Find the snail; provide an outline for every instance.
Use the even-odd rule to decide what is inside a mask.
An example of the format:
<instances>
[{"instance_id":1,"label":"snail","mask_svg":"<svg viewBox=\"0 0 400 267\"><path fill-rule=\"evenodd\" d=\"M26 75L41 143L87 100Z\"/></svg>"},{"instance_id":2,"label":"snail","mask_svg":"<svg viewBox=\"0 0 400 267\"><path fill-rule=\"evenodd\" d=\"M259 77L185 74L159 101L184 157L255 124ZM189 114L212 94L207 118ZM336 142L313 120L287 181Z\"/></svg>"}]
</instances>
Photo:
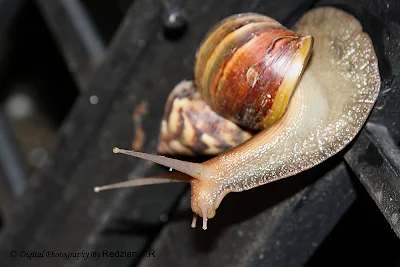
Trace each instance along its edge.
<instances>
[{"instance_id":1,"label":"snail","mask_svg":"<svg viewBox=\"0 0 400 267\"><path fill-rule=\"evenodd\" d=\"M228 193L248 190L307 170L336 154L354 139L366 121L377 99L381 83L377 60L371 39L363 30L357 19L344 11L331 7L320 7L307 12L296 24L292 31L283 26L275 20L261 14L247 13L230 16L219 23L207 34L196 54L195 81L182 81L170 95L162 124L159 150L174 153L180 151L187 154L194 154L201 150L216 155L202 163L195 163L129 150L114 148L114 152L149 160L176 170L161 176L148 177L94 188L96 192L106 189L133 186L174 182L189 182L191 186L191 208L194 213L192 227L196 226L197 215L203 217L203 229L207 229L207 220L214 217L222 200ZM173 135L179 135L179 140L172 140ZM198 106L184 108L193 103ZM230 139L221 143L219 139ZM206 118L198 118L201 113ZM219 127L230 128L225 131ZM204 124L213 125L207 128Z\"/></svg>"}]
</instances>

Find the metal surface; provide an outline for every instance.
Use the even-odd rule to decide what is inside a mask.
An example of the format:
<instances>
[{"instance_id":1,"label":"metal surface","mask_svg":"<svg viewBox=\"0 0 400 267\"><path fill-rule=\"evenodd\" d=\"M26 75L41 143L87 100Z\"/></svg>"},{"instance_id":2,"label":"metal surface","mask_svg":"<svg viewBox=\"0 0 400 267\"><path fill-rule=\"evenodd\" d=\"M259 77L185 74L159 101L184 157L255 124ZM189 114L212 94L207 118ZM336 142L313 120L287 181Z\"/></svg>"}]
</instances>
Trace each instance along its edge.
<instances>
[{"instance_id":1,"label":"metal surface","mask_svg":"<svg viewBox=\"0 0 400 267\"><path fill-rule=\"evenodd\" d=\"M161 14L162 21L164 28L164 35L171 39L180 38L184 33L187 27L188 18L186 13L183 7L183 0L159 0L161 6L161 10L162 16Z\"/></svg>"},{"instance_id":2,"label":"metal surface","mask_svg":"<svg viewBox=\"0 0 400 267\"><path fill-rule=\"evenodd\" d=\"M345 156L346 161L366 188L370 195L400 239L400 150L393 140L388 131L384 126L368 123L366 128L359 137L357 141L349 152Z\"/></svg>"},{"instance_id":3,"label":"metal surface","mask_svg":"<svg viewBox=\"0 0 400 267\"><path fill-rule=\"evenodd\" d=\"M104 55L105 51L104 45L92 23L87 13L78 0L60 0L60 2L63 6L65 10L68 14L68 18L70 18L75 30L81 41L88 55L90 60L96 62L100 62Z\"/></svg>"},{"instance_id":4,"label":"metal surface","mask_svg":"<svg viewBox=\"0 0 400 267\"><path fill-rule=\"evenodd\" d=\"M106 51L104 45L86 12L78 0L35 0L39 7L51 30L52 31L66 61L69 71L74 75L76 83L78 84L81 91L87 91L91 76L96 68L103 58Z\"/></svg>"},{"instance_id":5,"label":"metal surface","mask_svg":"<svg viewBox=\"0 0 400 267\"><path fill-rule=\"evenodd\" d=\"M60 130L58 144L47 164L37 176L8 218L11 223L0 232L0 266L156 266L304 266L323 243L358 196L361 189L355 185L354 172L371 195L395 231L399 230L399 217L398 148L393 148L400 140L397 104L400 98L397 82L400 65L398 42L400 25L393 10L400 10L397 1L292 0L243 2L238 0L224 1L202 0L185 1L178 9L185 11L188 28L177 38L169 38L162 19L168 12L160 12L160 1L136 0L130 7L102 60L96 63L90 60L101 53L90 54L90 41L85 41L77 24L72 23L73 16L58 1L36 0L54 34L71 71L82 88L82 93ZM168 170L142 160L111 154L114 146L129 148L139 126L144 135L141 151L156 153L158 133L165 101L170 91L180 80L192 78L195 51L206 32L220 19L237 12L259 12L273 17L289 27L308 9L322 5L335 5L355 15L372 38L378 56L383 84L381 96L370 119L370 123L346 150L320 165L299 175L245 192L230 194L218 209L218 216L209 221L209 230L190 229L191 216L188 187L181 184L161 185L93 193L94 186L165 172ZM128 257L92 257L66 260L59 257L36 258L29 261L23 257L10 258L11 250L22 251L46 251L72 252L133 251L136 255ZM148 107L141 115L141 125L134 121L137 107ZM165 10L173 10L180 1L163 1ZM149 250L155 250L155 257L149 257Z\"/></svg>"},{"instance_id":6,"label":"metal surface","mask_svg":"<svg viewBox=\"0 0 400 267\"><path fill-rule=\"evenodd\" d=\"M10 226L3 229L0 237L1 265L26 266L25 259L19 258L10 262L9 250L33 250L42 248L74 251L87 246L96 247L105 246L110 249L110 244L115 243L121 246L128 243L138 251L146 245L157 232L156 228L161 226L160 215L168 212L173 206L182 189L179 185L175 188L165 187L160 192L158 188L145 188L137 190L148 193L137 193L134 204L125 201L126 193L131 191L117 191L96 195L93 191L93 186L127 178L129 173L140 175L150 170L141 162L115 157L112 153L112 147L117 144L129 147L132 134L131 110L147 95L151 111L147 118L146 132L153 133L147 136L147 151L154 150L158 124L152 118L161 116L163 107L155 104L160 100L150 97L161 88L165 99L175 79L163 84L160 79L164 65L157 65L157 76L145 70L144 66L149 66L149 61L161 60L161 62L174 57L171 53L179 54L171 44L155 44L151 47L139 45L143 42L151 43L156 40L157 30L161 30L159 24L155 23L158 19L155 6L149 1L137 1L130 9L126 18L111 45L107 56L89 87L89 92L81 96L61 129L57 147L47 164L34 180L28 192L23 197L13 211ZM114 212L124 212L124 206L128 220L134 215L133 210L138 209L142 215L139 225L155 225L148 234L142 229L131 230L137 235L127 235L113 234L100 234L109 231L108 226ZM47 261L32 262L40 266L52 266L66 263L64 259L54 258ZM164 58L154 56L161 46L164 48ZM100 264L95 260L78 262L80 264ZM92 104L89 99L94 96L99 100L96 104ZM170 71L176 70L175 62L170 62ZM130 77L134 71L142 73L131 79ZM146 203L149 203L147 217L145 211ZM133 261L129 258L123 258L124 262ZM160 209L150 209L154 204ZM158 165L153 171L159 169Z\"/></svg>"},{"instance_id":7,"label":"metal surface","mask_svg":"<svg viewBox=\"0 0 400 267\"><path fill-rule=\"evenodd\" d=\"M11 127L0 111L0 211L5 224L8 225L9 215L14 205L20 196L26 191L27 185L27 175L23 163L21 152L10 128Z\"/></svg>"},{"instance_id":8,"label":"metal surface","mask_svg":"<svg viewBox=\"0 0 400 267\"><path fill-rule=\"evenodd\" d=\"M16 198L20 197L25 191L27 186L27 176L24 170L23 163L21 156L17 153L19 150L17 146L16 142L13 137L10 127L6 120L0 112L0 169L4 177L7 181L6 183L11 192L13 197Z\"/></svg>"}]
</instances>

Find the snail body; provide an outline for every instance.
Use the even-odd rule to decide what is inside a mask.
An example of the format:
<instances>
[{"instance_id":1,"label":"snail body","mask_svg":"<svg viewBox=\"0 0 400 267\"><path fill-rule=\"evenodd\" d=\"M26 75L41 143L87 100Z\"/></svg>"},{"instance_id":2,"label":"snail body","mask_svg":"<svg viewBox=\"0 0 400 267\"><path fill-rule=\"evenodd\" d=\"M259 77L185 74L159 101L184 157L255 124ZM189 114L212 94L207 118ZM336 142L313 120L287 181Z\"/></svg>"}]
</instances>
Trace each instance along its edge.
<instances>
[{"instance_id":1,"label":"snail body","mask_svg":"<svg viewBox=\"0 0 400 267\"><path fill-rule=\"evenodd\" d=\"M195 83L203 99L215 112L215 129L227 118L244 127L260 131L237 146L229 149L200 164L187 162L134 151L115 149L114 153L122 153L153 161L177 170L162 177L144 178L96 188L97 191L111 188L170 182L191 182L191 207L195 215L192 223L193 227L199 214L203 219L203 229L207 229L207 220L214 217L217 209L226 194L246 190L299 173L320 163L340 151L357 135L371 111L379 93L380 79L376 56L370 38L362 30L360 23L352 16L338 9L325 7L309 11L296 25L294 31L288 30L271 18L256 14L242 14L225 19L209 33L198 52L195 70ZM182 115L181 127L172 127L184 133L194 117ZM264 39L264 49L251 48L259 38ZM172 114L176 103L172 98L167 114ZM172 123L163 121L162 131L170 129ZM199 139L204 133L196 129L195 135L185 134ZM188 148L186 143L182 143L184 148Z\"/></svg>"}]
</instances>

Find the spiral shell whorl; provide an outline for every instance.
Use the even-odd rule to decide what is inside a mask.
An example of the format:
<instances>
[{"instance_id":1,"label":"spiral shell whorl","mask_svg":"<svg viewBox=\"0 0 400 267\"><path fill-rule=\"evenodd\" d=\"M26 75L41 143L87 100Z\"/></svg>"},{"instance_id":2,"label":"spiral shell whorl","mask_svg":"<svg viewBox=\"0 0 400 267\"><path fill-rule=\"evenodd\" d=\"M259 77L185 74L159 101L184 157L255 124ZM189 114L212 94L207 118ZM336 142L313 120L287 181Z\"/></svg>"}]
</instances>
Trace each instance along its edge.
<instances>
[{"instance_id":1,"label":"spiral shell whorl","mask_svg":"<svg viewBox=\"0 0 400 267\"><path fill-rule=\"evenodd\" d=\"M206 103L218 114L242 126L252 129L262 129L266 128L280 118L286 110L287 105L310 55L313 44L313 38L309 36L303 37L287 29L275 20L259 14L247 13L229 17L214 27L206 37L196 55L195 78L196 85Z\"/></svg>"}]
</instances>

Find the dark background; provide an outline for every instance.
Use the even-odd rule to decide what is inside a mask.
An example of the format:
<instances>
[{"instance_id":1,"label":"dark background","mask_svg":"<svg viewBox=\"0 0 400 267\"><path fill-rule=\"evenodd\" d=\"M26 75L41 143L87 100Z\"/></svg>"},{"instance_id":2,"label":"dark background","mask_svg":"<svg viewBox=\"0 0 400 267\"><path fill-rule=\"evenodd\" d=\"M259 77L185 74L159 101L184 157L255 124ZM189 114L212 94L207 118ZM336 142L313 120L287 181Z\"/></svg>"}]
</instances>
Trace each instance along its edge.
<instances>
[{"instance_id":1,"label":"dark background","mask_svg":"<svg viewBox=\"0 0 400 267\"><path fill-rule=\"evenodd\" d=\"M95 0L0 0L0 266L279 266L400 266L400 118L398 103L400 99L400 19L400 5L398 1L338 0L223 1L201 0L186 1L146 0L99 1ZM357 17L373 41L378 58L382 81L381 94L367 124L356 139L341 153L309 171L282 181L241 193L227 196L207 230L190 228L191 216L188 186L179 184L163 185L110 191L99 194L93 192L94 186L167 171L165 168L136 159L112 155L112 146L130 148L136 132L132 116L138 106L147 104L142 125L145 135L142 151L156 153L159 126L165 101L172 87L183 79L192 79L194 54L205 33L222 18L238 12L258 12L273 17L290 28L307 10L319 6L334 6L345 10ZM66 252L95 251L136 251L136 257L89 259L36 258L10 257L11 250L19 252L50 251ZM167 21L171 14L178 14L176 22ZM154 250L156 258L146 257L149 250Z\"/></svg>"}]
</instances>

